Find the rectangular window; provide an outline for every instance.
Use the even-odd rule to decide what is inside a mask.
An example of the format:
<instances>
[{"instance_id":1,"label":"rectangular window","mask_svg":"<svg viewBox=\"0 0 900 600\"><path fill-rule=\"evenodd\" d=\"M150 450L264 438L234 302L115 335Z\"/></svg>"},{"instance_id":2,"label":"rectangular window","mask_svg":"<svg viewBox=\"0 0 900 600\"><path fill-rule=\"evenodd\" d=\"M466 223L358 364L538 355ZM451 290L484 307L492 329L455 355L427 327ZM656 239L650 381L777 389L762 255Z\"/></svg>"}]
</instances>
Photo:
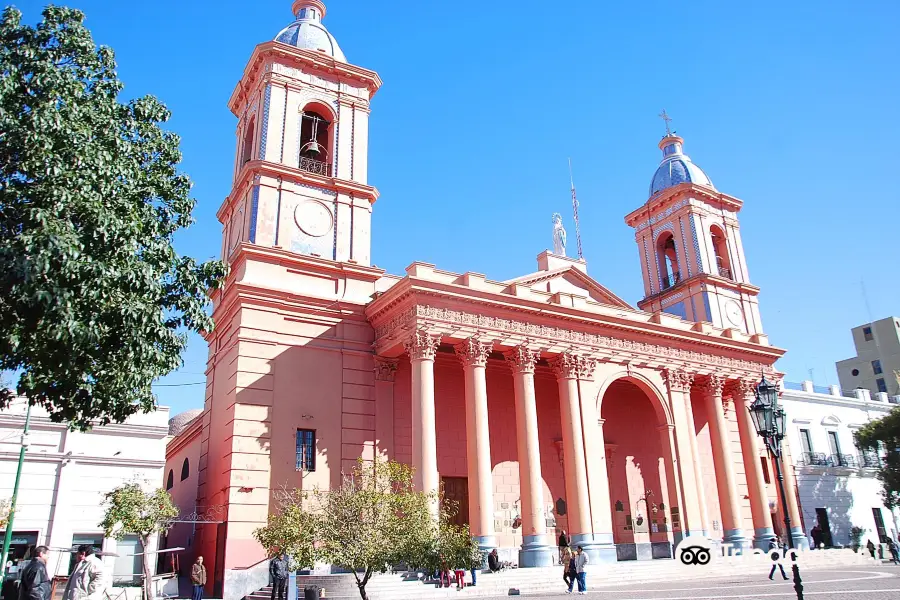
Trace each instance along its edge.
<instances>
[{"instance_id":1,"label":"rectangular window","mask_svg":"<svg viewBox=\"0 0 900 600\"><path fill-rule=\"evenodd\" d=\"M873 370L874 374L877 375L882 374L883 372L880 360L873 360L871 363Z\"/></svg>"},{"instance_id":2,"label":"rectangular window","mask_svg":"<svg viewBox=\"0 0 900 600\"><path fill-rule=\"evenodd\" d=\"M766 484L770 484L771 482L770 478L768 461L767 457L760 457L763 479Z\"/></svg>"},{"instance_id":3,"label":"rectangular window","mask_svg":"<svg viewBox=\"0 0 900 600\"><path fill-rule=\"evenodd\" d=\"M314 430L298 429L296 436L296 471L302 471L311 472L315 471L315 460L316 452L315 448L316 440Z\"/></svg>"},{"instance_id":4,"label":"rectangular window","mask_svg":"<svg viewBox=\"0 0 900 600\"><path fill-rule=\"evenodd\" d=\"M885 379L879 377L876 381L877 387L879 392L887 393L887 388L886 384Z\"/></svg>"},{"instance_id":5,"label":"rectangular window","mask_svg":"<svg viewBox=\"0 0 900 600\"><path fill-rule=\"evenodd\" d=\"M827 431L829 441L830 453L833 455L840 455L840 448L837 436L837 432L833 431Z\"/></svg>"},{"instance_id":6,"label":"rectangular window","mask_svg":"<svg viewBox=\"0 0 900 600\"><path fill-rule=\"evenodd\" d=\"M872 341L874 338L873 339L872 328L870 327L864 327L863 330L864 337L865 341Z\"/></svg>"},{"instance_id":7,"label":"rectangular window","mask_svg":"<svg viewBox=\"0 0 900 600\"><path fill-rule=\"evenodd\" d=\"M813 452L812 448L810 432L808 429L800 429L801 444L803 452L806 454Z\"/></svg>"}]
</instances>

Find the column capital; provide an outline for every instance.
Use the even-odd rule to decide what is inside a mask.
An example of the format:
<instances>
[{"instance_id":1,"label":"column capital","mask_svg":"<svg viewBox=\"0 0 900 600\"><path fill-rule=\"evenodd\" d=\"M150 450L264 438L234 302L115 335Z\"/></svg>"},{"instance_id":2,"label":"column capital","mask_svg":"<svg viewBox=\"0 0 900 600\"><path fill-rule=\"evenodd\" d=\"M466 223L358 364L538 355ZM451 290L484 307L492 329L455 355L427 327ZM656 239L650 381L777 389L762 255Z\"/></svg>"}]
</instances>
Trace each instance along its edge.
<instances>
[{"instance_id":1,"label":"column capital","mask_svg":"<svg viewBox=\"0 0 900 600\"><path fill-rule=\"evenodd\" d=\"M457 357L464 366L485 367L488 357L492 351L494 345L490 342L483 342L473 336L454 346L454 349Z\"/></svg>"},{"instance_id":2,"label":"column capital","mask_svg":"<svg viewBox=\"0 0 900 600\"><path fill-rule=\"evenodd\" d=\"M578 375L578 367L579 357L571 352L567 351L549 359L548 362L557 379L576 379Z\"/></svg>"},{"instance_id":3,"label":"column capital","mask_svg":"<svg viewBox=\"0 0 900 600\"><path fill-rule=\"evenodd\" d=\"M504 356L513 373L522 373L533 374L535 369L535 364L540 357L540 352L532 349L523 344L516 347L505 353Z\"/></svg>"},{"instance_id":4,"label":"column capital","mask_svg":"<svg viewBox=\"0 0 900 600\"><path fill-rule=\"evenodd\" d=\"M436 352L441 340L441 334L432 334L423 329L416 329L405 342L404 346L411 360L434 360Z\"/></svg>"},{"instance_id":5,"label":"column capital","mask_svg":"<svg viewBox=\"0 0 900 600\"><path fill-rule=\"evenodd\" d=\"M706 380L701 383L701 387L705 393L721 398L726 381L726 378L717 374L713 374L708 376Z\"/></svg>"},{"instance_id":6,"label":"column capital","mask_svg":"<svg viewBox=\"0 0 900 600\"><path fill-rule=\"evenodd\" d=\"M394 382L395 376L399 361L398 359L393 359L380 356L374 356L375 367L374 365L375 379L378 381Z\"/></svg>"},{"instance_id":7,"label":"column capital","mask_svg":"<svg viewBox=\"0 0 900 600\"><path fill-rule=\"evenodd\" d=\"M752 380L745 378L741 378L733 382L733 394L738 398L749 404L755 400L756 383Z\"/></svg>"},{"instance_id":8,"label":"column capital","mask_svg":"<svg viewBox=\"0 0 900 600\"><path fill-rule=\"evenodd\" d=\"M694 379L694 375L684 370L676 369L673 370L667 369L662 372L670 392L689 392Z\"/></svg>"},{"instance_id":9,"label":"column capital","mask_svg":"<svg viewBox=\"0 0 900 600\"><path fill-rule=\"evenodd\" d=\"M596 359L590 357L579 355L571 351L567 351L547 360L558 379L568 379L591 380L595 371L597 363Z\"/></svg>"}]
</instances>

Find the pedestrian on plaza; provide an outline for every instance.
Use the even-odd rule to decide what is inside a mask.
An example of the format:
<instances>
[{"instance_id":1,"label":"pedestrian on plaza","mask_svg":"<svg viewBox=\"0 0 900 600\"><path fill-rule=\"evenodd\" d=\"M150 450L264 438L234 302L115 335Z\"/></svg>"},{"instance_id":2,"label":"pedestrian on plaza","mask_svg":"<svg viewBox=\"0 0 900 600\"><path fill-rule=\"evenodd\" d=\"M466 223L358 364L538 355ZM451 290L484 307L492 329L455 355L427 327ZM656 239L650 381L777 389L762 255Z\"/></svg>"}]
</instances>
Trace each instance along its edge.
<instances>
[{"instance_id":1,"label":"pedestrian on plaza","mask_svg":"<svg viewBox=\"0 0 900 600\"><path fill-rule=\"evenodd\" d=\"M586 576L585 567L589 562L587 554L584 551L582 546L577 546L573 559L575 568L576 580L578 584L578 595L586 595L587 591L586 582Z\"/></svg>"},{"instance_id":2,"label":"pedestrian on plaza","mask_svg":"<svg viewBox=\"0 0 900 600\"><path fill-rule=\"evenodd\" d=\"M269 570L273 583L271 595L271 600L286 600L287 583L289 576L289 566L285 554L282 552L272 559L269 566Z\"/></svg>"},{"instance_id":3,"label":"pedestrian on plaza","mask_svg":"<svg viewBox=\"0 0 900 600\"><path fill-rule=\"evenodd\" d=\"M457 585L457 590L461 589L465 587L465 569L459 568L454 568L454 575L456 579Z\"/></svg>"},{"instance_id":4,"label":"pedestrian on plaza","mask_svg":"<svg viewBox=\"0 0 900 600\"><path fill-rule=\"evenodd\" d=\"M50 600L51 590L51 582L46 567L47 557L49 549L45 546L37 546L34 551L32 561L22 570L19 586L18 600Z\"/></svg>"},{"instance_id":5,"label":"pedestrian on plaza","mask_svg":"<svg viewBox=\"0 0 900 600\"><path fill-rule=\"evenodd\" d=\"M889 549L892 557L892 562L896 564L900 564L900 544L898 544L898 541L890 537L888 540Z\"/></svg>"},{"instance_id":6,"label":"pedestrian on plaza","mask_svg":"<svg viewBox=\"0 0 900 600\"><path fill-rule=\"evenodd\" d=\"M570 542L569 538L565 530L562 530L558 538L559 564L564 565L566 564L563 559L563 555L565 551L569 550L569 546Z\"/></svg>"},{"instance_id":7,"label":"pedestrian on plaza","mask_svg":"<svg viewBox=\"0 0 900 600\"><path fill-rule=\"evenodd\" d=\"M193 588L192 600L202 600L204 587L207 582L207 573L202 556L198 556L191 570L191 580Z\"/></svg>"},{"instance_id":8,"label":"pedestrian on plaza","mask_svg":"<svg viewBox=\"0 0 900 600\"><path fill-rule=\"evenodd\" d=\"M866 547L870 554L873 559L875 559L875 552L876 548L872 540L868 538L867 542Z\"/></svg>"},{"instance_id":9,"label":"pedestrian on plaza","mask_svg":"<svg viewBox=\"0 0 900 600\"><path fill-rule=\"evenodd\" d=\"M772 538L769 543L769 556L772 561L772 566L769 575L769 579L772 580L777 567L780 571L784 580L788 580L783 564L779 559L787 557L787 550L785 546L781 541L780 538Z\"/></svg>"},{"instance_id":10,"label":"pedestrian on plaza","mask_svg":"<svg viewBox=\"0 0 900 600\"><path fill-rule=\"evenodd\" d=\"M440 576L440 583L439 587L450 587L450 571L449 566L445 558L441 555Z\"/></svg>"},{"instance_id":11,"label":"pedestrian on plaza","mask_svg":"<svg viewBox=\"0 0 900 600\"><path fill-rule=\"evenodd\" d=\"M571 593L574 582L576 578L575 574L573 558L572 554L569 548L564 548L562 559L563 571L563 579L568 589L567 593Z\"/></svg>"},{"instance_id":12,"label":"pedestrian on plaza","mask_svg":"<svg viewBox=\"0 0 900 600\"><path fill-rule=\"evenodd\" d=\"M499 572L501 570L501 566L497 549L495 548L489 553L488 558L488 564L489 570L493 573Z\"/></svg>"},{"instance_id":13,"label":"pedestrian on plaza","mask_svg":"<svg viewBox=\"0 0 900 600\"><path fill-rule=\"evenodd\" d=\"M93 546L88 545L82 545L77 548L76 555L76 565L73 571L69 576L63 595L63 600L103 600L107 586L106 576L102 562L95 554Z\"/></svg>"},{"instance_id":14,"label":"pedestrian on plaza","mask_svg":"<svg viewBox=\"0 0 900 600\"><path fill-rule=\"evenodd\" d=\"M823 537L822 531L820 526L818 523L810 530L810 536L813 542L813 549L819 549L820 544L822 543Z\"/></svg>"}]
</instances>

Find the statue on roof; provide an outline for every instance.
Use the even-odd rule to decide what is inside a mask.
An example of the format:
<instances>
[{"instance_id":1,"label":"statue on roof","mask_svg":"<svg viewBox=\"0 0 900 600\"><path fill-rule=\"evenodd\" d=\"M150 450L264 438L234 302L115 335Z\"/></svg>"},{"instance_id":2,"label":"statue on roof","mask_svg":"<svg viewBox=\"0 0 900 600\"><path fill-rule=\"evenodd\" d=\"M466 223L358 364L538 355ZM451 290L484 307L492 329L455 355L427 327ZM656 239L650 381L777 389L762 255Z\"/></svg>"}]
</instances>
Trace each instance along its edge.
<instances>
[{"instance_id":1,"label":"statue on roof","mask_svg":"<svg viewBox=\"0 0 900 600\"><path fill-rule=\"evenodd\" d=\"M558 213L553 213L552 217L553 229L553 253L560 256L566 256L566 232L564 227L563 227L561 215Z\"/></svg>"}]
</instances>

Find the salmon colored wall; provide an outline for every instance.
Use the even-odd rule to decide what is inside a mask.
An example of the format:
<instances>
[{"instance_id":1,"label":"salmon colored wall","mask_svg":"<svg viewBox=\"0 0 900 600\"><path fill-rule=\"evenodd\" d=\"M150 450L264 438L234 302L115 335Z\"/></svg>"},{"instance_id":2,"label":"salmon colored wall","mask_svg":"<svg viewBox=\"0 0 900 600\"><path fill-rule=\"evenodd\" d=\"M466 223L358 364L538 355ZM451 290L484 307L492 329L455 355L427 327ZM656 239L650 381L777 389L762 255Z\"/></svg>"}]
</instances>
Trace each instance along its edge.
<instances>
[{"instance_id":1,"label":"salmon colored wall","mask_svg":"<svg viewBox=\"0 0 900 600\"><path fill-rule=\"evenodd\" d=\"M495 532L500 547L511 547L521 544L521 531L511 529L512 522L518 514L519 484L515 421L515 405L512 373L503 360L490 359L486 374L493 483ZM454 355L447 352L439 352L434 365L438 466L441 477L467 477L464 380L463 368ZM555 517L559 528L565 528L566 518L555 514L556 499L566 499L563 474L556 443L561 437L558 391L556 380L547 367L537 367L535 382L542 473L545 484L544 504L550 516ZM403 358L398 366L394 386L394 458L401 462L411 463L411 372L408 359ZM547 533L553 537L556 531L551 528Z\"/></svg>"},{"instance_id":2,"label":"salmon colored wall","mask_svg":"<svg viewBox=\"0 0 900 600\"><path fill-rule=\"evenodd\" d=\"M613 446L611 459L607 457L610 489L610 509L613 513L614 539L616 543L645 543L653 541L666 541L667 535L661 526L658 533L652 534L651 522L655 517L662 526L662 511L655 516L651 512L652 505L664 502L660 474L663 452L657 427L662 424L651 401L642 390L632 383L620 380L612 383L604 395L601 405L601 417L604 421L605 444ZM631 515L635 521L639 511L646 521L647 533L638 533L626 530L626 515ZM646 503L638 500L644 495L645 490L652 490L653 494ZM615 512L616 501L623 502L623 511Z\"/></svg>"},{"instance_id":3,"label":"salmon colored wall","mask_svg":"<svg viewBox=\"0 0 900 600\"><path fill-rule=\"evenodd\" d=\"M692 392L690 398L694 420L694 426L697 437L697 446L700 456L703 488L707 505L708 521L710 528L709 535L714 539L722 538L722 525L716 481L715 472L707 413L703 393L698 390Z\"/></svg>"}]
</instances>

